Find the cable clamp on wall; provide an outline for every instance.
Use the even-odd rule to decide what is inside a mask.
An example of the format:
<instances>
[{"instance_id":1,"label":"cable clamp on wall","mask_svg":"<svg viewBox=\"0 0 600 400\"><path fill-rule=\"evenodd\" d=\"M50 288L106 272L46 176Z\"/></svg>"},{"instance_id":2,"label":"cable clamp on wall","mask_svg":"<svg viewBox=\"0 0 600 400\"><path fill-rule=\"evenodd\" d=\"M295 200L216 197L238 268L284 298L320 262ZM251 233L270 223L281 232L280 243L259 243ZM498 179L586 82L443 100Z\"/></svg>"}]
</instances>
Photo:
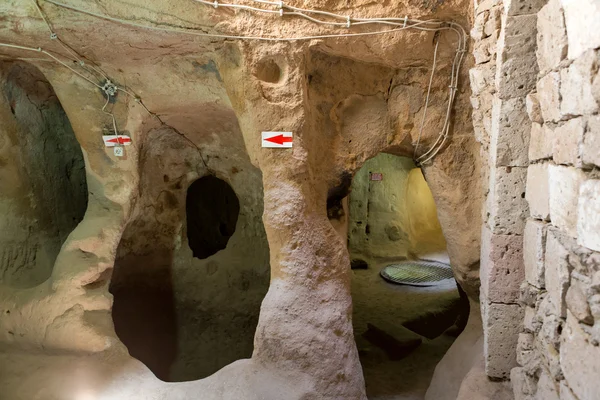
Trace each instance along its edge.
<instances>
[{"instance_id":1,"label":"cable clamp on wall","mask_svg":"<svg viewBox=\"0 0 600 400\"><path fill-rule=\"evenodd\" d=\"M346 27L349 28L351 27L351 18L352 17L348 16L346 18Z\"/></svg>"},{"instance_id":2,"label":"cable clamp on wall","mask_svg":"<svg viewBox=\"0 0 600 400\"><path fill-rule=\"evenodd\" d=\"M116 94L118 89L116 85L114 84L109 80L108 79L101 89L109 98L113 98Z\"/></svg>"},{"instance_id":3,"label":"cable clamp on wall","mask_svg":"<svg viewBox=\"0 0 600 400\"><path fill-rule=\"evenodd\" d=\"M403 28L406 28L407 24L407 15L405 15L403 24Z\"/></svg>"},{"instance_id":4,"label":"cable clamp on wall","mask_svg":"<svg viewBox=\"0 0 600 400\"><path fill-rule=\"evenodd\" d=\"M219 7L219 4L217 0L215 0L213 4L213 5L215 9Z\"/></svg>"},{"instance_id":5,"label":"cable clamp on wall","mask_svg":"<svg viewBox=\"0 0 600 400\"><path fill-rule=\"evenodd\" d=\"M50 35L50 39L53 40L57 39L58 37L56 33L52 32Z\"/></svg>"},{"instance_id":6,"label":"cable clamp on wall","mask_svg":"<svg viewBox=\"0 0 600 400\"><path fill-rule=\"evenodd\" d=\"M284 11L282 7L281 9L280 7L279 12L280 17L283 17L284 13Z\"/></svg>"},{"instance_id":7,"label":"cable clamp on wall","mask_svg":"<svg viewBox=\"0 0 600 400\"><path fill-rule=\"evenodd\" d=\"M284 2L283 1L279 1L278 6L279 9L283 9L284 5Z\"/></svg>"}]
</instances>

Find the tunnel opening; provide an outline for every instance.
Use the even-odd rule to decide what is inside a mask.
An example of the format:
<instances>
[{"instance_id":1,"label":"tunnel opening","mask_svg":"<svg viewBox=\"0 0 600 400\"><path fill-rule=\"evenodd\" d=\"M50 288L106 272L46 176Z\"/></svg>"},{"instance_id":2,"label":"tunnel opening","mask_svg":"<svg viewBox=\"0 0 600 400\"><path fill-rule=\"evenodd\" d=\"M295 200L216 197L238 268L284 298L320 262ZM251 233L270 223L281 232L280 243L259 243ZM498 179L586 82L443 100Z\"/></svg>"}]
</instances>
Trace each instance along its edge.
<instances>
[{"instance_id":1,"label":"tunnel opening","mask_svg":"<svg viewBox=\"0 0 600 400\"><path fill-rule=\"evenodd\" d=\"M446 249L446 242L439 222L433 197L421 171L410 158L381 153L367 161L351 179L349 195L328 210L329 217L338 231L347 233L347 244L351 261L354 334L365 379L367 394L370 400L393 398L423 398L436 366L465 325L468 312L468 302L453 278Z\"/></svg>"},{"instance_id":2,"label":"tunnel opening","mask_svg":"<svg viewBox=\"0 0 600 400\"><path fill-rule=\"evenodd\" d=\"M186 203L187 233L188 243L193 252L193 256L199 259L204 259L225 248L230 238L234 233L240 209L239 201L231 186L224 181L210 175L201 178L191 184L187 192Z\"/></svg>"},{"instance_id":3,"label":"tunnel opening","mask_svg":"<svg viewBox=\"0 0 600 400\"><path fill-rule=\"evenodd\" d=\"M125 230L118 248L110 289L114 297L112 315L116 333L132 356L143 362L160 380L171 382L191 381L207 377L232 362L252 356L253 341L261 304L269 285L269 249L262 221L263 199L261 172L249 161L241 136L229 135L231 142L224 144L229 156L215 154L210 157L211 170L207 170L204 157L196 147L172 129L166 127L151 131L140 155L140 196L131 220ZM194 140L203 140L190 134Z\"/></svg>"},{"instance_id":4,"label":"tunnel opening","mask_svg":"<svg viewBox=\"0 0 600 400\"><path fill-rule=\"evenodd\" d=\"M4 122L0 127L0 253L0 283L14 288L27 288L36 286L47 280L52 273L54 263L63 243L83 218L87 207L88 195L83 154L67 116L51 85L40 70L27 62L0 62L0 119Z\"/></svg>"}]
</instances>

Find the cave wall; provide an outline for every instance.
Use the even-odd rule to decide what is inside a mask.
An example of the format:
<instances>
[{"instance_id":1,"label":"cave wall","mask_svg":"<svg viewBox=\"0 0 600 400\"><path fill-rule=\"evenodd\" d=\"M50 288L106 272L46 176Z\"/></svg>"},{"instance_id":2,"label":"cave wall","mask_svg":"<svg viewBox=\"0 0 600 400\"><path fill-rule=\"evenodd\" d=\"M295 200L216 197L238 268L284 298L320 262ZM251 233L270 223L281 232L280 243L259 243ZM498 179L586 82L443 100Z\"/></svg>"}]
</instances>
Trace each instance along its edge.
<instances>
[{"instance_id":1,"label":"cave wall","mask_svg":"<svg viewBox=\"0 0 600 400\"><path fill-rule=\"evenodd\" d=\"M412 159L388 154L380 154L366 162L352 179L352 189L349 199L349 229L348 236L350 257L398 258L415 257L426 253L445 252L446 244L439 222L434 200L421 172ZM377 181L370 179L370 173L383 173L383 180Z\"/></svg>"},{"instance_id":2,"label":"cave wall","mask_svg":"<svg viewBox=\"0 0 600 400\"><path fill-rule=\"evenodd\" d=\"M143 361L163 380L180 381L199 379L210 375L229 363L252 355L254 337L260 306L269 284L269 251L261 218L263 208L261 174L249 161L234 115L224 111L231 128L226 141L193 132L188 141L171 129L157 129L150 131L146 137L140 157L140 197L118 248L110 289L115 298L113 317L118 335L128 347L131 354ZM238 198L240 210L235 215L237 225L225 248L207 257L195 257L189 245L186 207L196 206L187 202L188 187L203 176L216 177L230 185ZM212 213L216 214L221 204L214 204ZM215 193L199 193L210 199ZM208 218L195 223L209 224ZM222 153L222 146L226 146L228 152Z\"/></svg>"},{"instance_id":3,"label":"cave wall","mask_svg":"<svg viewBox=\"0 0 600 400\"><path fill-rule=\"evenodd\" d=\"M152 30L127 25L41 2L51 21L57 21L58 35L85 56L85 63L68 64L100 84L103 78L85 65L94 65L131 94L121 93L110 107L119 131L130 135L134 144L125 148L125 157L117 157L102 144L100 136L114 129L111 118L101 111L107 101L100 89L56 62L33 60L55 88L85 155L89 197L88 212L60 250L51 278L35 291L12 290L0 292L0 308L5 311L0 328L16 335L6 342L12 349L18 344L36 351L26 361L12 362L17 355L2 353L0 380L15 399L68 397L85 381L87 392L118 399L145 396L150 399L184 398L202 393L204 400L229 399L300 399L365 399L364 381L353 335L349 259L344 239L336 232L327 215L327 195L357 172L366 161L381 152L409 156L414 153L437 37L441 41L427 117L420 141L424 153L439 137L447 107L449 77L456 44L454 34L408 31L388 35L292 42L248 42ZM127 257L148 256L149 267L158 259L149 251L154 243L173 252L173 288L187 297L179 302L181 312L190 315L192 306L228 297L230 290L220 290L218 284L247 286L242 274L251 272L256 249L241 239L261 236L259 225L251 221L233 237L222 254L230 263L220 262L215 274L213 260L193 261L180 225L183 187L212 169L232 186L249 215L260 216L258 179L264 188L264 229L269 246L270 286L261 304L251 359L236 360L207 378L184 383L163 383L129 353L116 333L111 315L120 299L109 292L110 285L119 286L119 274L128 269ZM466 69L461 71L451 133L445 146L433 160L422 167L433 196L456 278L472 298L477 294L479 283L479 220L481 205L478 146L472 134ZM286 35L320 33L323 28L307 22L259 16L196 4L135 0L127 4L115 2L103 6L75 0L73 4L100 14L169 26L194 26L213 33ZM47 38L47 29L32 4L12 1L0 3L0 11L9 16L1 21L0 40L64 51L58 42ZM402 0L385 7L370 1L352 5L364 15L388 14L457 20L467 26L469 1L417 4ZM261 149L260 131L281 130L294 132L293 149ZM224 167L230 154L255 166L236 173ZM173 167L186 174L179 189L169 187L176 184L161 171ZM306 6L349 12L345 3L307 2ZM148 139L161 131L170 139L152 151ZM245 252L239 259L226 251L235 243ZM188 346L198 345L198 331L190 328ZM2 49L4 58L22 57L20 50ZM258 290L248 290L248 302L259 304ZM230 148L243 145L245 157ZM28 367L34 358L39 368L32 372ZM70 373L77 366L87 377ZM180 164L188 155L192 166Z\"/></svg>"},{"instance_id":4,"label":"cave wall","mask_svg":"<svg viewBox=\"0 0 600 400\"><path fill-rule=\"evenodd\" d=\"M67 117L50 84L34 66L23 62L0 62L0 105L2 109L0 175L0 249L0 284L21 288L34 287L50 277L55 260L65 239L82 219L87 206L87 189L83 156Z\"/></svg>"}]
</instances>

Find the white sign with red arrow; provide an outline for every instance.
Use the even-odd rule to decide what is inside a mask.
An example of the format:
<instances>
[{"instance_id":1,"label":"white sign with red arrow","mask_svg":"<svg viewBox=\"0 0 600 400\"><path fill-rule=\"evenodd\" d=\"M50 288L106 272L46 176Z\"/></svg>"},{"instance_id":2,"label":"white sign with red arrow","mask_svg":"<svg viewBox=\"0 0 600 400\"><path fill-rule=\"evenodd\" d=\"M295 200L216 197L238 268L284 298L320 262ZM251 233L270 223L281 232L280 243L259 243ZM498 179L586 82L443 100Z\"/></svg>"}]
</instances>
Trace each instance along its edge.
<instances>
[{"instance_id":1,"label":"white sign with red arrow","mask_svg":"<svg viewBox=\"0 0 600 400\"><path fill-rule=\"evenodd\" d=\"M123 135L103 135L103 137L104 143L106 147L111 147L118 146L131 145L131 139L129 136Z\"/></svg>"},{"instance_id":2,"label":"white sign with red arrow","mask_svg":"<svg viewBox=\"0 0 600 400\"><path fill-rule=\"evenodd\" d=\"M262 132L262 148L292 148L293 137L292 132Z\"/></svg>"}]
</instances>

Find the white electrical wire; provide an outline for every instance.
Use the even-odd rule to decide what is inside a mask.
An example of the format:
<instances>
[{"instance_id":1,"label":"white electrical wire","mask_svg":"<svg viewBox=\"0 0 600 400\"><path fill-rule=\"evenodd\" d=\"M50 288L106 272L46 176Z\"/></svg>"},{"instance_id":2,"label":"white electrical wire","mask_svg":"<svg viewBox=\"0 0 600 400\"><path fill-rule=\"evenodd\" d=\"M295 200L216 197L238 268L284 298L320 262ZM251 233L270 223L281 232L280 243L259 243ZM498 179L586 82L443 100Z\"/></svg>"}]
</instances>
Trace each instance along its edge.
<instances>
[{"instance_id":1,"label":"white electrical wire","mask_svg":"<svg viewBox=\"0 0 600 400\"><path fill-rule=\"evenodd\" d=\"M447 110L444 124L436 140L429 150L420 156L416 157L423 130L437 58L438 40L435 47L433 65L427 92L426 100L417 142L415 146L413 156L420 165L427 163L441 150L449 133L452 108L456 94L460 69L466 48L466 33L462 26L453 22L446 22L434 20L425 21L405 18L353 18L349 16L316 10L303 9L286 5L283 1L251 0L257 3L278 7L280 16L289 15L298 16L318 24L350 28L354 25L379 24L385 24L395 26L402 26L402 29L412 28L429 31L453 30L457 35L458 39L457 50L452 65ZM211 3L205 0L193 0L196 2L215 7L226 7L247 10L249 6L230 3L220 3L216 0ZM307 15L312 13L326 16L333 19L346 20L346 23L321 20ZM250 7L254 11L273 14L278 11ZM288 13L284 10L293 10Z\"/></svg>"},{"instance_id":2,"label":"white electrical wire","mask_svg":"<svg viewBox=\"0 0 600 400\"><path fill-rule=\"evenodd\" d=\"M417 150L419 146L422 134L424 127L430 95L433 79L435 72L437 58L437 54L439 43L439 38L437 38L436 43L434 50L433 60L430 78L427 91L425 103L418 136L417 141L415 145L413 154L413 158L416 158Z\"/></svg>"},{"instance_id":3,"label":"white electrical wire","mask_svg":"<svg viewBox=\"0 0 600 400\"><path fill-rule=\"evenodd\" d=\"M458 40L456 53L452 63L446 119L438 138L428 151L417 158L421 165L432 159L440 150L447 138L450 126L450 119L452 108L456 94L460 67L466 48L467 34L461 25L451 21L409 19L406 15L404 18L358 18L317 10L304 9L287 5L282 1L252 0L253 2L276 7L276 10L267 9L240 4L212 2L201 0L193 1L217 8L226 7L261 13L296 16L321 25L350 28L357 25L379 24L393 26L394 28L380 31L351 33L311 35L306 36L286 37L248 36L205 33L189 29L182 29L157 25L146 25L86 10L54 0L42 0L54 5L87 15L130 26L146 29L184 34L202 37L229 39L271 41L296 41L318 39L366 36L392 33L408 29L415 29L425 31L441 31L450 30L457 34ZM434 63L427 94L423 118L415 151L415 155L422 133L437 56L438 40L434 52ZM40 51L47 55L98 87L102 87L81 74L46 51L14 45L3 44L7 47L19 48L36 51ZM50 30L52 39L57 38L51 25L36 0L32 0ZM148 111L152 114L135 94L116 86L117 90L122 91L131 96ZM308 14L319 15L346 22L327 21L312 17ZM101 71L91 66L93 70L108 79ZM71 49L59 40L62 45L71 53ZM105 103L102 111L108 114ZM85 64L79 59L80 65ZM429 155L425 160L419 161Z\"/></svg>"},{"instance_id":4,"label":"white electrical wire","mask_svg":"<svg viewBox=\"0 0 600 400\"><path fill-rule=\"evenodd\" d=\"M148 25L105 15L86 10L54 0L42 0L44 1L73 11L130 26L146 29L175 33L180 33L194 36L214 38L230 39L251 40L280 42L283 41L300 41L316 39L367 36L398 32L410 28L415 28L426 31L449 30L453 30L459 32L453 27L454 23L447 23L434 20L426 21L420 21L417 23L403 27L385 30L370 32L314 35L283 38L279 37L249 36L218 34L199 32L192 30L198 28L181 29L156 25ZM436 23L442 25L438 28L432 28L422 27L422 25ZM448 26L443 26L443 24L448 24ZM207 3L212 5L215 3ZM403 24L395 24L399 26Z\"/></svg>"},{"instance_id":5,"label":"white electrical wire","mask_svg":"<svg viewBox=\"0 0 600 400\"><path fill-rule=\"evenodd\" d=\"M101 89L103 87L97 83L84 75L70 66L48 51L41 48L35 48L5 43L0 43L0 47L4 47L35 52L41 53L49 57L55 61L59 63L70 70L77 75L95 86Z\"/></svg>"},{"instance_id":6,"label":"white electrical wire","mask_svg":"<svg viewBox=\"0 0 600 400\"><path fill-rule=\"evenodd\" d=\"M41 53L49 57L51 61L57 62L88 82L100 89L106 95L106 102L101 110L103 113L109 115L111 118L114 134L118 136L118 130L115 116L112 111L107 111L106 109L110 101L114 96L117 90L121 91L133 97L135 101L142 105L145 110L151 114L152 114L136 95L111 83L108 79L104 86L101 85L82 74L70 66L48 51L41 48L35 48L5 43L0 43L0 47L4 47ZM110 92L107 89L107 85L111 85L115 88ZM68 57L61 55L62 56L68 59Z\"/></svg>"}]
</instances>

